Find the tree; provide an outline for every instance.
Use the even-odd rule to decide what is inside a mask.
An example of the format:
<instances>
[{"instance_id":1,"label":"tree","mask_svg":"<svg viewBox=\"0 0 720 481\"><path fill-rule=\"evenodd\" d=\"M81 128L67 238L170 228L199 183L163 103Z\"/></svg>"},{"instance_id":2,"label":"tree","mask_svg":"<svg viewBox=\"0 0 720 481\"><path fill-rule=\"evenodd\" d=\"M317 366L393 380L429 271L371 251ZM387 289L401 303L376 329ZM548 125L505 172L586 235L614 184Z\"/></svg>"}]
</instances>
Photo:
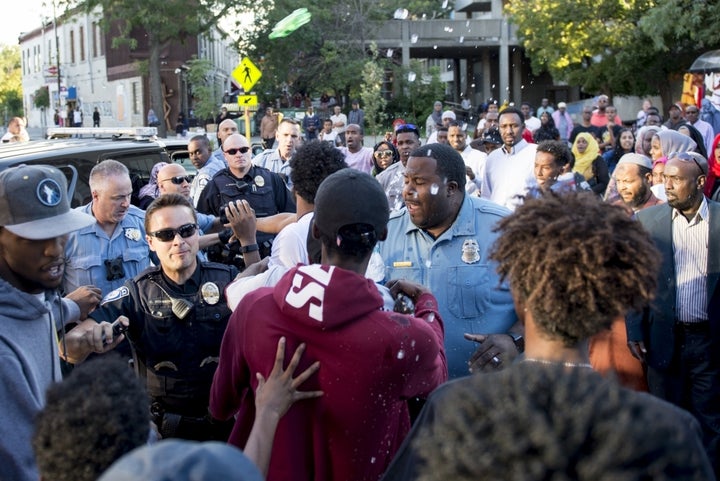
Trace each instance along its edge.
<instances>
[{"instance_id":1,"label":"tree","mask_svg":"<svg viewBox=\"0 0 720 481\"><path fill-rule=\"evenodd\" d=\"M505 11L516 26L535 74L548 71L555 80L579 86L587 93L628 94L635 95L660 94L666 104L671 101L672 85L700 52L720 43L720 31L709 26L715 25L720 19L716 2L676 0L626 0L622 2L615 0L509 0Z\"/></svg>"},{"instance_id":2,"label":"tree","mask_svg":"<svg viewBox=\"0 0 720 481\"><path fill-rule=\"evenodd\" d=\"M22 75L21 66L20 49L18 45L10 46L2 45L0 48L0 112L4 117L5 125L10 117L17 116L24 116L23 110L22 91Z\"/></svg>"},{"instance_id":3,"label":"tree","mask_svg":"<svg viewBox=\"0 0 720 481\"><path fill-rule=\"evenodd\" d=\"M365 118L368 124L368 130L371 135L377 135L379 132L378 126L383 124L386 119L382 118L387 103L382 94L382 90L384 79L384 68L376 61L377 53L377 47L373 43L370 49L372 57L367 60L363 68L362 78L363 80L360 91L360 97L362 98L364 105Z\"/></svg>"},{"instance_id":4,"label":"tree","mask_svg":"<svg viewBox=\"0 0 720 481\"><path fill-rule=\"evenodd\" d=\"M258 30L243 35L241 51L261 60L263 75L257 87L262 100L271 101L293 92L320 94L326 92L335 96L342 105L343 99L362 97L361 82L367 61L375 56L370 51L370 41L378 35L378 30L393 14L398 7L408 9L412 18L437 18L446 16L452 8L452 1L444 8L439 8L438 1L426 0L414 0L408 3L397 0L353 0L346 2L329 2L317 0L276 0L273 9L257 19ZM306 7L312 15L312 21L284 38L270 40L267 35L279 21L296 9Z\"/></svg>"},{"instance_id":5,"label":"tree","mask_svg":"<svg viewBox=\"0 0 720 481\"><path fill-rule=\"evenodd\" d=\"M194 58L187 62L189 69L187 73L188 84L192 86L192 94L195 116L199 119L204 119L211 117L216 108L216 104L214 84L214 79L208 77L208 73L212 68L211 62L205 59L200 59Z\"/></svg>"},{"instance_id":6,"label":"tree","mask_svg":"<svg viewBox=\"0 0 720 481\"><path fill-rule=\"evenodd\" d=\"M417 60L411 60L410 67L393 66L395 83L395 90L392 98L388 103L388 112L391 118L401 118L407 122L415 124L422 128L426 117L431 113L434 101L444 97L445 84L440 80L440 67L430 67L428 74L421 75L421 63Z\"/></svg>"},{"instance_id":7,"label":"tree","mask_svg":"<svg viewBox=\"0 0 720 481\"><path fill-rule=\"evenodd\" d=\"M35 91L33 95L34 99L34 106L38 108L43 109L48 108L50 105L49 86L41 86Z\"/></svg>"},{"instance_id":8,"label":"tree","mask_svg":"<svg viewBox=\"0 0 720 481\"><path fill-rule=\"evenodd\" d=\"M202 1L190 0L66 0L70 3L76 3L89 11L101 6L103 13L102 24L107 29L113 28L112 32L114 45L127 44L132 49L137 46L136 31L145 32L150 52L147 61L149 77L151 106L156 112L163 112L163 98L160 71L160 52L164 46L174 42L195 41L196 37L215 28L222 17L237 15L257 9L268 8L269 0L206 0ZM166 135L164 122L159 128L160 135Z\"/></svg>"}]
</instances>

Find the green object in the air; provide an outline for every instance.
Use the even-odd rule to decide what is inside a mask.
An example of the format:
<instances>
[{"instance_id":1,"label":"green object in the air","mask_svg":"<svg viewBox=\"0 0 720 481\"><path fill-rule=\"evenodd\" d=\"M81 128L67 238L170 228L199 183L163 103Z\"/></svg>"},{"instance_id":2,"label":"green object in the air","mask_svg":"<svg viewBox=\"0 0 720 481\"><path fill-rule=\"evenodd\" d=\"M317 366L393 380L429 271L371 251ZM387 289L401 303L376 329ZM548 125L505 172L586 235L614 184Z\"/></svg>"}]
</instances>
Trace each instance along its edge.
<instances>
[{"instance_id":1,"label":"green object in the air","mask_svg":"<svg viewBox=\"0 0 720 481\"><path fill-rule=\"evenodd\" d=\"M289 35L302 26L309 22L311 18L311 13L305 8L299 8L294 11L283 19L279 21L270 34L268 38L273 39L285 37Z\"/></svg>"}]
</instances>

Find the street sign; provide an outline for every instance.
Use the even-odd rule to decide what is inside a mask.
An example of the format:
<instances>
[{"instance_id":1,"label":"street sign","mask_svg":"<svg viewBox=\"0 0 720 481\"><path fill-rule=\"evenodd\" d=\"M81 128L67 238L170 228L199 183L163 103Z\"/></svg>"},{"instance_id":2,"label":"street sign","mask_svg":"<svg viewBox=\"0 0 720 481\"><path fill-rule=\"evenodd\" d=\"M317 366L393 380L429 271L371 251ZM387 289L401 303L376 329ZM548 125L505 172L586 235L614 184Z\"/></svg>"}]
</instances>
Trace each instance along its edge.
<instances>
[{"instance_id":1,"label":"street sign","mask_svg":"<svg viewBox=\"0 0 720 481\"><path fill-rule=\"evenodd\" d=\"M258 99L256 95L241 95L243 96L238 96L238 105L241 107L256 107L258 104Z\"/></svg>"},{"instance_id":2,"label":"street sign","mask_svg":"<svg viewBox=\"0 0 720 481\"><path fill-rule=\"evenodd\" d=\"M249 92L252 88L255 85L262 75L260 71L248 57L244 57L240 64L232 72L232 78L240 84L245 92Z\"/></svg>"}]
</instances>

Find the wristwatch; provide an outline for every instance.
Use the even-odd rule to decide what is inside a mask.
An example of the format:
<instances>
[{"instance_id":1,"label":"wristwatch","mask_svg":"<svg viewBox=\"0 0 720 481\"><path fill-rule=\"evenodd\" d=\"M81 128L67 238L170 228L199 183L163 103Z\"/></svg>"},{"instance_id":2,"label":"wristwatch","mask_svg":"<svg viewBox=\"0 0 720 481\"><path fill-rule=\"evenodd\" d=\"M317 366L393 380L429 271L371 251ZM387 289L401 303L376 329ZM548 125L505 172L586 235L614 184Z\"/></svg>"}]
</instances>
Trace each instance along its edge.
<instances>
[{"instance_id":1,"label":"wristwatch","mask_svg":"<svg viewBox=\"0 0 720 481\"><path fill-rule=\"evenodd\" d=\"M522 334L509 332L508 335L512 337L514 343L516 348L520 353L524 352L525 344L524 337Z\"/></svg>"},{"instance_id":2,"label":"wristwatch","mask_svg":"<svg viewBox=\"0 0 720 481\"><path fill-rule=\"evenodd\" d=\"M257 243L253 244L251 244L246 246L242 246L240 247L240 251L241 253L245 253L257 251L259 250L259 247Z\"/></svg>"}]
</instances>

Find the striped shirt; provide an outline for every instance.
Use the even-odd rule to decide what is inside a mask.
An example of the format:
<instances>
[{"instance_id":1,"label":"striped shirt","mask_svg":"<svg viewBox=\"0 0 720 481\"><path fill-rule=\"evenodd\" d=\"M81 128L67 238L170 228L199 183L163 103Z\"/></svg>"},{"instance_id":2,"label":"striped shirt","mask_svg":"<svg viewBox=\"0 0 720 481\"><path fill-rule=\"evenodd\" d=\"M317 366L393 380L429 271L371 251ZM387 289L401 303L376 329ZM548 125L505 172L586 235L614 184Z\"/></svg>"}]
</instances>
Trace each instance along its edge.
<instances>
[{"instance_id":1,"label":"striped shirt","mask_svg":"<svg viewBox=\"0 0 720 481\"><path fill-rule=\"evenodd\" d=\"M686 323L708 321L707 304L707 273L709 238L708 206L704 196L702 202L695 216L689 221L674 208L672 212L672 237L676 278L676 309L677 321Z\"/></svg>"}]
</instances>

